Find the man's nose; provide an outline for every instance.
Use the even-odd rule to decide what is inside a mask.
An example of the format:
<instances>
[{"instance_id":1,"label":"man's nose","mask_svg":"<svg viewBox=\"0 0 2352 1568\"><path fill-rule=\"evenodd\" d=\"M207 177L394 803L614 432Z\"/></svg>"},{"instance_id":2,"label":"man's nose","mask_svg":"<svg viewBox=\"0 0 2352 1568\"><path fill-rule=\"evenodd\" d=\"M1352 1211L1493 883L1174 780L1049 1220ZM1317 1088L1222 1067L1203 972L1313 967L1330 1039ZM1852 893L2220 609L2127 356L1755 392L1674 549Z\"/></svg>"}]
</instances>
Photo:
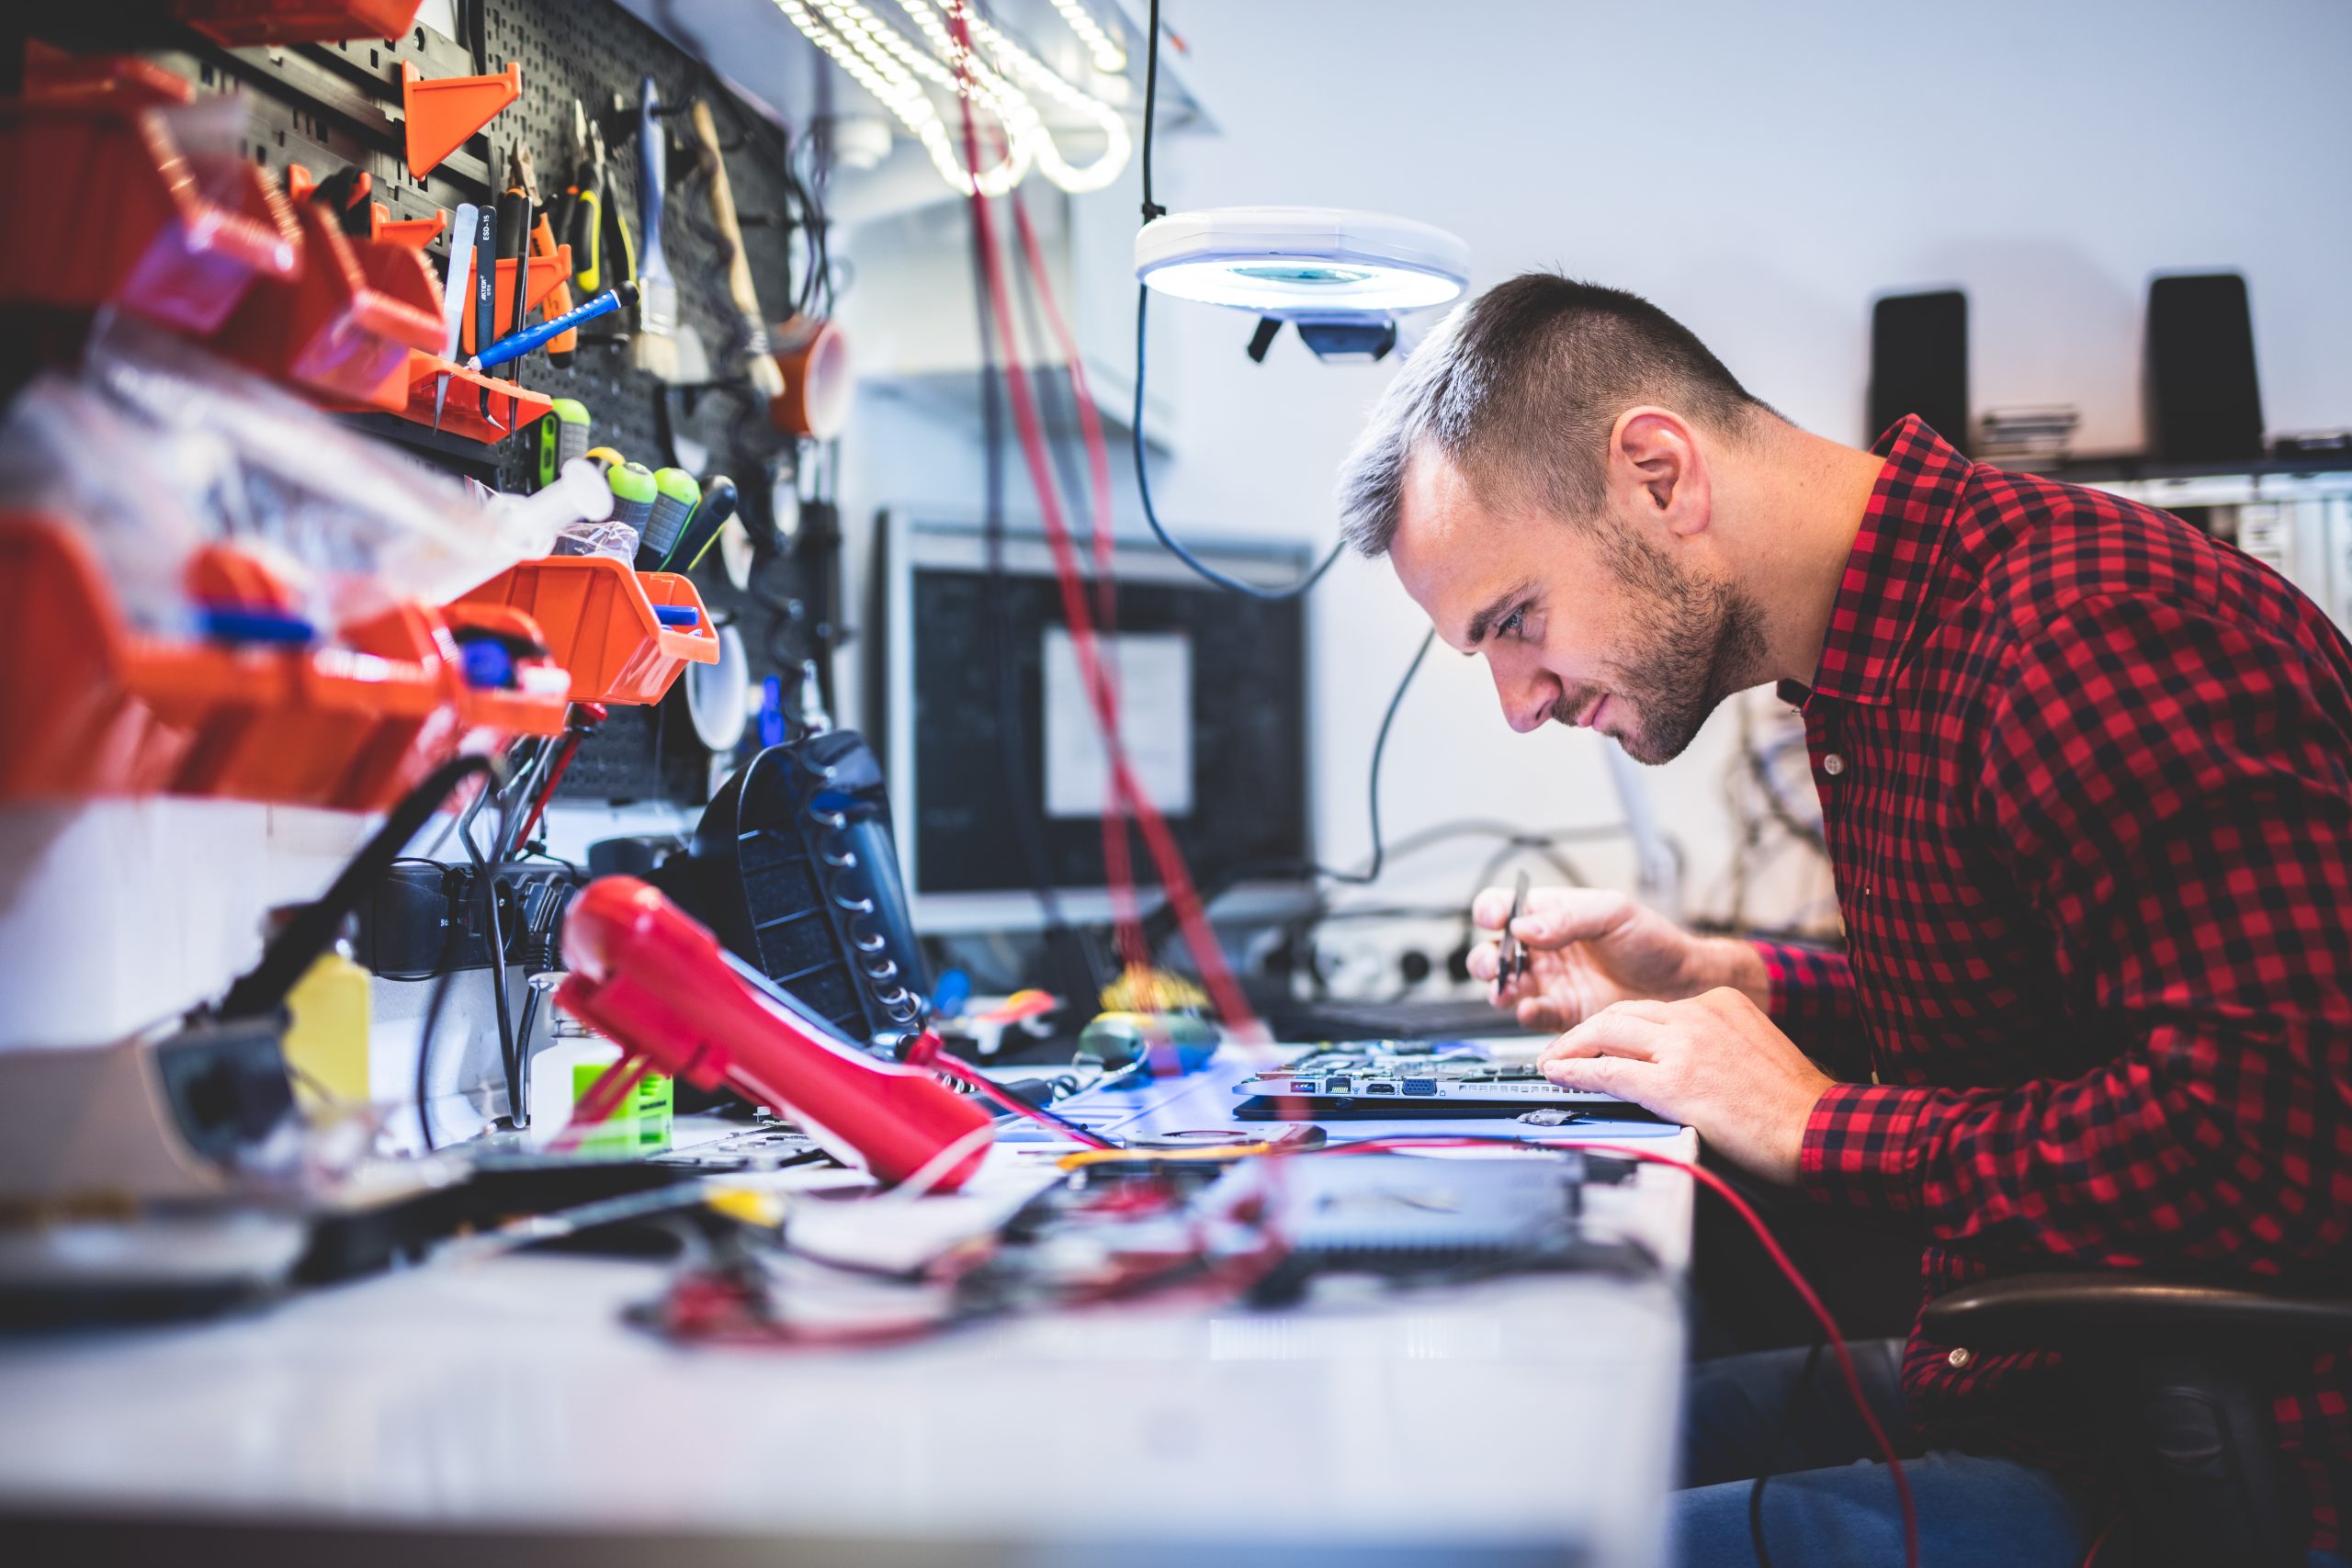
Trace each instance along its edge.
<instances>
[{"instance_id":1,"label":"man's nose","mask_svg":"<svg viewBox=\"0 0 2352 1568\"><path fill-rule=\"evenodd\" d=\"M1546 723L1559 689L1556 681L1541 669L1510 670L1490 660L1490 667L1508 723L1515 732L1526 734Z\"/></svg>"}]
</instances>

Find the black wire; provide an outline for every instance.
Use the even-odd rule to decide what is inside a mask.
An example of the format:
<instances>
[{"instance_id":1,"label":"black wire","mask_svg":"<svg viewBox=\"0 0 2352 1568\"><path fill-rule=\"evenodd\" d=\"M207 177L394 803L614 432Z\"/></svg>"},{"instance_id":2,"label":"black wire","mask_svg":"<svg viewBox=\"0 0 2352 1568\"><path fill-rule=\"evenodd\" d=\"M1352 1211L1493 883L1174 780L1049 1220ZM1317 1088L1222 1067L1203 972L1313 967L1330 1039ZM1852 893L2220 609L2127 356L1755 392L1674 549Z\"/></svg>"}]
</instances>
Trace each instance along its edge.
<instances>
[{"instance_id":1,"label":"black wire","mask_svg":"<svg viewBox=\"0 0 2352 1568\"><path fill-rule=\"evenodd\" d=\"M455 971L445 966L436 978L420 1032L415 1069L415 1100L424 1146L429 1152L437 1148L431 1124L428 1071L432 1041Z\"/></svg>"},{"instance_id":2,"label":"black wire","mask_svg":"<svg viewBox=\"0 0 2352 1568\"><path fill-rule=\"evenodd\" d=\"M1164 215L1166 210L1154 200L1153 168L1153 146L1160 28L1159 0L1150 0L1148 10L1146 71L1146 92L1140 152L1143 220L1147 224Z\"/></svg>"},{"instance_id":3,"label":"black wire","mask_svg":"<svg viewBox=\"0 0 2352 1568\"><path fill-rule=\"evenodd\" d=\"M1279 874L1325 878L1355 886L1368 886L1381 875L1386 857L1380 811L1380 779L1386 744L1403 701L1436 637L1433 626L1424 637L1391 696L1376 735L1368 767L1367 793L1373 852L1363 872L1338 870L1313 862L1280 861L1245 863L1204 882L1198 898L1204 910L1241 881L1256 875ZM1148 948L1156 949L1172 931L1176 918L1173 898L1166 898L1143 922Z\"/></svg>"},{"instance_id":4,"label":"black wire","mask_svg":"<svg viewBox=\"0 0 2352 1568\"><path fill-rule=\"evenodd\" d=\"M490 758L477 755L455 759L434 770L390 809L383 824L345 865L325 892L289 920L265 950L259 963L233 984L219 1006L221 1017L254 1017L282 1004L286 995L333 942L344 921L379 884L434 813L463 780L479 772L496 775L497 764ZM472 804L472 810L489 792L487 786Z\"/></svg>"},{"instance_id":5,"label":"black wire","mask_svg":"<svg viewBox=\"0 0 2352 1568\"><path fill-rule=\"evenodd\" d=\"M486 863L469 831L461 830L459 838L473 866L481 889L489 937L489 965L501 1050L501 1061L507 1087L510 1120L515 1115L519 1095L521 1069L510 1010L506 974L506 954L498 908L497 881L493 868ZM507 815L502 811L495 847L503 846L508 829Z\"/></svg>"},{"instance_id":6,"label":"black wire","mask_svg":"<svg viewBox=\"0 0 2352 1568\"><path fill-rule=\"evenodd\" d=\"M1146 441L1144 418L1147 378L1146 333L1149 286L1138 283L1136 319L1136 363L1131 429L1131 444L1139 499L1148 525L1159 542L1197 575L1226 589L1265 601L1282 601L1300 597L1314 588L1345 551L1345 540L1339 541L1300 581L1280 588L1266 588L1230 575L1203 561L1170 534L1158 517L1151 493L1145 451Z\"/></svg>"},{"instance_id":7,"label":"black wire","mask_svg":"<svg viewBox=\"0 0 2352 1568\"><path fill-rule=\"evenodd\" d=\"M1136 358L1131 441L1139 498L1147 524L1159 542L1196 574L1224 588L1262 600L1279 601L1297 597L1310 591L1338 560L1345 547L1342 539L1300 581L1285 587L1270 589L1230 576L1202 560L1164 528L1152 500L1145 454L1146 338L1149 286L1138 284L1136 321ZM1143 220L1147 225L1167 212L1154 198L1153 146L1160 33L1158 0L1152 0L1149 9L1146 64L1146 93L1140 152Z\"/></svg>"}]
</instances>

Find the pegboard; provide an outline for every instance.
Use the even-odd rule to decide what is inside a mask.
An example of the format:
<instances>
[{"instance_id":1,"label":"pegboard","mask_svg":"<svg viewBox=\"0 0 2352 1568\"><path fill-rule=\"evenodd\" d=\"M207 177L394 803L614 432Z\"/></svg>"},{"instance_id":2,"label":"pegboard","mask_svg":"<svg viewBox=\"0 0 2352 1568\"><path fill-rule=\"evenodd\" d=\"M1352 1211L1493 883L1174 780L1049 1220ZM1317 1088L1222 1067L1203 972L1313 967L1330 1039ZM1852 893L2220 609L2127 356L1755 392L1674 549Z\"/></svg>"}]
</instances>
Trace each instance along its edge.
<instances>
[{"instance_id":1,"label":"pegboard","mask_svg":"<svg viewBox=\"0 0 2352 1568\"><path fill-rule=\"evenodd\" d=\"M795 268L802 246L787 175L788 133L732 97L686 52L609 0L459 0L457 40L418 26L399 40L225 50L158 18L130 29L50 15L26 30L73 50L121 49L127 38L207 92L243 90L252 106L245 152L273 173L298 163L322 179L351 164L370 174L374 196L398 221L496 199L515 141L530 146L543 203L552 203L571 179L575 97L605 130L605 201L641 237L637 129L641 79L656 81L669 150L662 242L678 290L678 335L686 374L707 362L715 378L666 386L642 372L592 322L568 368L535 353L509 372L536 391L581 401L591 410L594 441L646 464L729 474L740 487L746 529L765 546L753 592L733 589L712 550L695 579L716 622L740 626L754 681L775 672L796 688L802 659L828 660L807 606L827 604L830 563L805 561L775 532L778 495L790 503L800 454L772 429L755 395L730 388L735 328L723 241L713 223L687 107L697 95L711 100L758 298L770 325L787 316L805 280ZM493 73L519 62L523 94L423 180L407 170L400 114L402 62L428 79ZM566 796L701 799L706 769L678 756L674 728L650 713L609 725L584 745L561 793ZM454 439L388 416L358 416L357 423L450 469L516 491L536 483L537 437L528 430L492 447ZM447 235L427 252L436 277L447 272Z\"/></svg>"}]
</instances>

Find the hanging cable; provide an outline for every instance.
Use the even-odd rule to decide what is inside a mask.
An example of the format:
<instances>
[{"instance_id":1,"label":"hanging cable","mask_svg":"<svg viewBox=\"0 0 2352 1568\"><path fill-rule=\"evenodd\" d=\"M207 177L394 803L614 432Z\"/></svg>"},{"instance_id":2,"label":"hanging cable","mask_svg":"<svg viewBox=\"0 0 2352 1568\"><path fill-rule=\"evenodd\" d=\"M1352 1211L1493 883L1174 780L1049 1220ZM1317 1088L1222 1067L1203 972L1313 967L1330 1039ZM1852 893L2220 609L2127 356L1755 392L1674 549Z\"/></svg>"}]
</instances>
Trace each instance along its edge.
<instances>
[{"instance_id":1,"label":"hanging cable","mask_svg":"<svg viewBox=\"0 0 2352 1568\"><path fill-rule=\"evenodd\" d=\"M1146 457L1145 418L1148 285L1137 284L1135 389L1131 424L1131 441L1137 490L1146 522L1159 542L1195 574L1227 590L1262 600L1280 601L1299 597L1311 591L1344 552L1344 541L1338 542L1303 579L1284 587L1268 588L1230 575L1201 559L1170 533L1159 518L1152 497ZM1158 0L1151 0L1146 61L1146 94L1141 143L1142 215L1147 225L1167 212L1154 198L1153 144L1160 32Z\"/></svg>"},{"instance_id":2,"label":"hanging cable","mask_svg":"<svg viewBox=\"0 0 2352 1568\"><path fill-rule=\"evenodd\" d=\"M1037 412L1011 340L1010 300L994 243L994 229L986 197L976 189L971 196L973 219L987 275L992 311L1006 350L1005 382L1025 464L1040 503L1072 644L1114 773L1113 784L1132 805L1156 866L1179 911L1180 922L1205 986L1228 1027L1252 1039L1263 1032L1205 919L1198 897L1171 831L1134 775L1118 727L1116 692L1101 660L1077 554L1057 503ZM978 132L968 95L961 99L967 161L977 171L980 155ZM950 21L966 52L958 59L970 59L965 6L960 3L950 10Z\"/></svg>"}]
</instances>

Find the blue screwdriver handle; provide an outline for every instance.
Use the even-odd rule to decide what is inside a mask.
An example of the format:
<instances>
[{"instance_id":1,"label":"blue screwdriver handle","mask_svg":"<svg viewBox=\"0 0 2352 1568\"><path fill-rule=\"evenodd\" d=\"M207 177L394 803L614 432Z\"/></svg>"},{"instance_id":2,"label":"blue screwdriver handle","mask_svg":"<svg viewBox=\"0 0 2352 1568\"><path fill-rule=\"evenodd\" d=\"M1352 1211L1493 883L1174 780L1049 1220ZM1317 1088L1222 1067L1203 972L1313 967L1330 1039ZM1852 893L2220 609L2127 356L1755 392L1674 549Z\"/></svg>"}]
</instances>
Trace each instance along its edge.
<instances>
[{"instance_id":1,"label":"blue screwdriver handle","mask_svg":"<svg viewBox=\"0 0 2352 1568\"><path fill-rule=\"evenodd\" d=\"M632 304L638 299L639 285L625 281L564 314L500 340L468 362L469 369L484 370L527 355L549 340L583 323Z\"/></svg>"}]
</instances>

